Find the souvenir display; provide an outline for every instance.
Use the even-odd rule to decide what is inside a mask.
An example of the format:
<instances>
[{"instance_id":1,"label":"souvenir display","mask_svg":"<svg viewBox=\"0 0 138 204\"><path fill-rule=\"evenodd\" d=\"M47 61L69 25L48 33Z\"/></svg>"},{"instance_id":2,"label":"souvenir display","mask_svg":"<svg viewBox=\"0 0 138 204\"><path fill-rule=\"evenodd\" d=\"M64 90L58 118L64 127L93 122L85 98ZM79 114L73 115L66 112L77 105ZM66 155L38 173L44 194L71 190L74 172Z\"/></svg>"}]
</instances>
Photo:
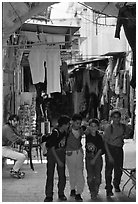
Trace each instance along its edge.
<instances>
[{"instance_id":1,"label":"souvenir display","mask_svg":"<svg viewBox=\"0 0 138 204\"><path fill-rule=\"evenodd\" d=\"M20 118L20 122L19 126L20 132L23 136L28 136L35 135L36 131L36 109L35 111L36 107L36 101L35 96L32 96L32 102L31 104L27 104L25 103L21 105L20 106L18 112L18 114Z\"/></svg>"}]
</instances>

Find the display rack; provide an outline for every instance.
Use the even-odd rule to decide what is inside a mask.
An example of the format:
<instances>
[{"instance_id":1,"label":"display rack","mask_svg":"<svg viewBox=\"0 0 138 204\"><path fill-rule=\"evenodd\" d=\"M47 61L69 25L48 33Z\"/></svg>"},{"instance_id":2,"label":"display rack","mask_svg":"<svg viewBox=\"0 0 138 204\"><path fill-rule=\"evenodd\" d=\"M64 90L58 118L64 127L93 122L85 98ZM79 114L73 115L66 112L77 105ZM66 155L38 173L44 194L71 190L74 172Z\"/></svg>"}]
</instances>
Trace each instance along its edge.
<instances>
[{"instance_id":1,"label":"display rack","mask_svg":"<svg viewBox=\"0 0 138 204\"><path fill-rule=\"evenodd\" d=\"M20 133L24 136L26 137L27 136L35 135L36 133L36 98L35 94L32 94L32 97L30 97L30 101L28 102L27 102L24 100L22 100L20 107L19 105L18 114L20 119L19 130L20 128ZM25 93L23 98L26 99L25 95Z\"/></svg>"}]
</instances>

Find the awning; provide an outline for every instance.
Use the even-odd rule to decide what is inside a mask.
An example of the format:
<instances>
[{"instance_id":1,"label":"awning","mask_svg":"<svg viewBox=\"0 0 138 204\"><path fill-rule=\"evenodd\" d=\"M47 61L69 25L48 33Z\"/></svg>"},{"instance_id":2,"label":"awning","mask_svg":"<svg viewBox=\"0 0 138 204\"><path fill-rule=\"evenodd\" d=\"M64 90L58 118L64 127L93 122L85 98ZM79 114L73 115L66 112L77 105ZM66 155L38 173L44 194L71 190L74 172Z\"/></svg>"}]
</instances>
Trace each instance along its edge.
<instances>
[{"instance_id":1,"label":"awning","mask_svg":"<svg viewBox=\"0 0 138 204\"><path fill-rule=\"evenodd\" d=\"M68 64L69 68L70 66L83 65L93 63L93 62L105 60L109 58L110 57L106 56L100 57L99 55L99 57L88 60L83 61L79 62L75 62L75 63Z\"/></svg>"},{"instance_id":2,"label":"awning","mask_svg":"<svg viewBox=\"0 0 138 204\"><path fill-rule=\"evenodd\" d=\"M21 31L36 32L42 33L55 34L69 34L73 35L77 30L79 30L80 27L74 26L57 26L53 25L41 24L25 23L21 26L21 30L20 28Z\"/></svg>"},{"instance_id":3,"label":"awning","mask_svg":"<svg viewBox=\"0 0 138 204\"><path fill-rule=\"evenodd\" d=\"M126 55L126 52L109 52L101 56L118 56L116 57L120 56L121 57Z\"/></svg>"}]
</instances>

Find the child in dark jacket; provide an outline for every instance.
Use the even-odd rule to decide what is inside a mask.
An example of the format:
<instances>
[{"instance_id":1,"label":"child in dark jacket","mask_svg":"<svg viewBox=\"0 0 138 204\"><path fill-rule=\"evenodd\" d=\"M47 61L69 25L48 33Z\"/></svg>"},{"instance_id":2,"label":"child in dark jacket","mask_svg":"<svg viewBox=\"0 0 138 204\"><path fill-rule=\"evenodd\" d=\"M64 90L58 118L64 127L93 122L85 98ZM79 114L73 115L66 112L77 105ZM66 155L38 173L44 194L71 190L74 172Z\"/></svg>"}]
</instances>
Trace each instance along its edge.
<instances>
[{"instance_id":1,"label":"child in dark jacket","mask_svg":"<svg viewBox=\"0 0 138 204\"><path fill-rule=\"evenodd\" d=\"M102 177L101 173L103 165L102 153L103 155L104 153L104 145L102 137L98 132L99 125L99 121L96 119L90 119L89 121L89 125L85 133L86 135L86 146L85 144L86 152L86 159L85 157L87 176L87 183L90 191L91 197L91 199L96 199L99 191L99 187L101 183L101 179Z\"/></svg>"},{"instance_id":2,"label":"child in dark jacket","mask_svg":"<svg viewBox=\"0 0 138 204\"><path fill-rule=\"evenodd\" d=\"M64 115L62 115L58 120L58 127L53 129L52 133L50 136L49 140L49 144L47 154L47 176L45 188L45 192L46 198L45 196L44 202L52 202L53 200L53 196L54 180L54 176L55 168L57 165L58 181L58 196L60 201L66 201L67 199L65 195L64 196L64 191L66 183L65 166L65 162L66 154L65 150L67 135L67 131L69 127L70 122L70 118L68 116Z\"/></svg>"}]
</instances>

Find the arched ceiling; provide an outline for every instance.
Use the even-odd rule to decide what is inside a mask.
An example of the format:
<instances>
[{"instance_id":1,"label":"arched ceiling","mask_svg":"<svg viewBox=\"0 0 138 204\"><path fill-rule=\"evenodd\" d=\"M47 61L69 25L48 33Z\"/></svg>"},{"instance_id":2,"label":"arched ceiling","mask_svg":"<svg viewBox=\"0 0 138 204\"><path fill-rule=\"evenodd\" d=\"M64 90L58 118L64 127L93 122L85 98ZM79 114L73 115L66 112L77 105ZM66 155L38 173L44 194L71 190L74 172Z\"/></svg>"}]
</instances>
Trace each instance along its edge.
<instances>
[{"instance_id":1,"label":"arched ceiling","mask_svg":"<svg viewBox=\"0 0 138 204\"><path fill-rule=\"evenodd\" d=\"M43 11L45 10L50 6L58 2L52 2L48 1L50 2L3 2L2 5L2 29L3 39L5 39L5 40L13 33L28 19L37 14L39 14Z\"/></svg>"}]
</instances>

